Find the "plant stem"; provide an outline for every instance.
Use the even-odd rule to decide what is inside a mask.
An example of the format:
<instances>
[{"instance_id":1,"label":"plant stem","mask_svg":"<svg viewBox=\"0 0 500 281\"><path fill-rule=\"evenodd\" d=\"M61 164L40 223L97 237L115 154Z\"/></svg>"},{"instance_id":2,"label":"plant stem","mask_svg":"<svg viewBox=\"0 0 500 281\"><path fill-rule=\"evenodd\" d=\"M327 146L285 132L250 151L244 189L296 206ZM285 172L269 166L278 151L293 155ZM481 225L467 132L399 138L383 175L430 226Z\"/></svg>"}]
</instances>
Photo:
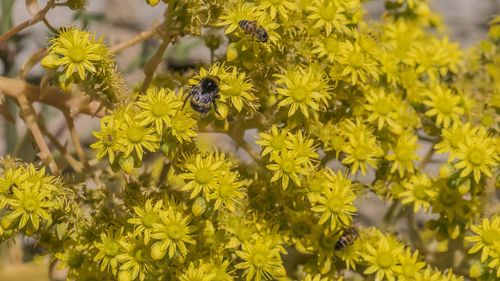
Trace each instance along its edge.
<instances>
[{"instance_id":1,"label":"plant stem","mask_svg":"<svg viewBox=\"0 0 500 281\"><path fill-rule=\"evenodd\" d=\"M26 28L39 22L43 20L48 11L54 7L55 0L51 0L47 2L46 6L42 9L30 19L27 20L12 28L0 36L0 44L1 44L16 34L20 32Z\"/></svg>"},{"instance_id":2,"label":"plant stem","mask_svg":"<svg viewBox=\"0 0 500 281\"><path fill-rule=\"evenodd\" d=\"M158 66L161 61L163 55L171 40L171 25L173 16L172 7L172 2L170 2L167 7L165 14L165 19L164 23L165 33L163 40L155 54L151 58L144 67L144 71L145 77L141 87L141 92L144 93L148 88L153 78L153 76Z\"/></svg>"},{"instance_id":3,"label":"plant stem","mask_svg":"<svg viewBox=\"0 0 500 281\"><path fill-rule=\"evenodd\" d=\"M60 171L55 162L51 152L50 151L36 120L36 113L30 102L28 100L25 95L21 95L16 97L21 109L21 113L24 121L30 130L33 136L36 143L40 150L40 155L42 159L49 167L49 168L54 175L59 175Z\"/></svg>"},{"instance_id":4,"label":"plant stem","mask_svg":"<svg viewBox=\"0 0 500 281\"><path fill-rule=\"evenodd\" d=\"M156 32L160 25L160 24L154 26L151 30L145 31L144 31L133 37L110 48L111 52L117 54L126 49L136 44L146 40L152 37Z\"/></svg>"},{"instance_id":5,"label":"plant stem","mask_svg":"<svg viewBox=\"0 0 500 281\"><path fill-rule=\"evenodd\" d=\"M89 169L89 164L86 158L86 156L81 144L78 134L74 125L74 121L72 117L70 117L68 112L63 112L64 114L70 135L72 141L75 147L76 152L80 160L83 164L85 169Z\"/></svg>"}]
</instances>

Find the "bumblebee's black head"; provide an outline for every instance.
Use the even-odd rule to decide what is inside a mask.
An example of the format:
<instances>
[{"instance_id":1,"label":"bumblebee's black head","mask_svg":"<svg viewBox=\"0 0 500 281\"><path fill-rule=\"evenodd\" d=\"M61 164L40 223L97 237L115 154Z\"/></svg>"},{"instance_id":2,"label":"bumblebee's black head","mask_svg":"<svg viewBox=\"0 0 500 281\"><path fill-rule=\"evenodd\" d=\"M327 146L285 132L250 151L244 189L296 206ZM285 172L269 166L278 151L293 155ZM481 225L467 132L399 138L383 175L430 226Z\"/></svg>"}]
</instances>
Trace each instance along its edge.
<instances>
[{"instance_id":1,"label":"bumblebee's black head","mask_svg":"<svg viewBox=\"0 0 500 281\"><path fill-rule=\"evenodd\" d=\"M207 77L202 78L200 82L200 85L204 93L205 92L215 93L219 92L219 78L211 76L207 76Z\"/></svg>"},{"instance_id":2,"label":"bumblebee's black head","mask_svg":"<svg viewBox=\"0 0 500 281\"><path fill-rule=\"evenodd\" d=\"M261 30L260 32L259 30L259 40L262 42L267 42L268 38L269 40L269 36L268 34L265 30Z\"/></svg>"}]
</instances>

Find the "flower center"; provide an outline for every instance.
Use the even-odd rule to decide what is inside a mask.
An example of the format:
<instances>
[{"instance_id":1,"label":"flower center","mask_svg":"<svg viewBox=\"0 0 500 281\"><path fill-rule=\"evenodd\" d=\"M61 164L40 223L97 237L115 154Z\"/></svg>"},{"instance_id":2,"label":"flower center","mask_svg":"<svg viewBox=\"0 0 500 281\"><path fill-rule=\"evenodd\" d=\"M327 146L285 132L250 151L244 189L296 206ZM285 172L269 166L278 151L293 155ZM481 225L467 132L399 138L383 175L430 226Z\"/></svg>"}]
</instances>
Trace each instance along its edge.
<instances>
[{"instance_id":1,"label":"flower center","mask_svg":"<svg viewBox=\"0 0 500 281\"><path fill-rule=\"evenodd\" d=\"M367 160L369 156L370 150L368 147L364 145L359 145L361 146L356 147L354 152L354 156L356 160L361 161L365 161Z\"/></svg>"},{"instance_id":2,"label":"flower center","mask_svg":"<svg viewBox=\"0 0 500 281\"><path fill-rule=\"evenodd\" d=\"M184 226L178 223L172 223L168 228L168 234L170 239L176 240L180 240L182 237L184 233Z\"/></svg>"},{"instance_id":3,"label":"flower center","mask_svg":"<svg viewBox=\"0 0 500 281\"><path fill-rule=\"evenodd\" d=\"M440 198L442 203L447 206L451 206L455 204L458 199L459 196L457 192L450 192L446 191L440 194Z\"/></svg>"},{"instance_id":4,"label":"flower center","mask_svg":"<svg viewBox=\"0 0 500 281\"><path fill-rule=\"evenodd\" d=\"M146 228L151 228L153 223L155 223L159 220L157 220L157 216L155 212L151 211L147 212L146 211L144 215L141 219L141 220L143 224Z\"/></svg>"},{"instance_id":5,"label":"flower center","mask_svg":"<svg viewBox=\"0 0 500 281\"><path fill-rule=\"evenodd\" d=\"M81 47L75 47L71 49L70 49L68 53L68 57L74 62L76 63L80 63L84 61L86 58L86 54L87 54L85 49Z\"/></svg>"},{"instance_id":6,"label":"flower center","mask_svg":"<svg viewBox=\"0 0 500 281\"><path fill-rule=\"evenodd\" d=\"M168 107L166 103L158 102L160 103L156 103L151 106L151 112L154 117L158 118L167 115L168 111Z\"/></svg>"},{"instance_id":7,"label":"flower center","mask_svg":"<svg viewBox=\"0 0 500 281\"><path fill-rule=\"evenodd\" d=\"M114 256L118 255L120 248L120 247L119 243L113 240L107 242L104 250L106 255L115 257Z\"/></svg>"},{"instance_id":8,"label":"flower center","mask_svg":"<svg viewBox=\"0 0 500 281\"><path fill-rule=\"evenodd\" d=\"M338 52L339 46L339 40L333 37L329 37L325 39L324 44L326 51L330 54L334 54Z\"/></svg>"},{"instance_id":9,"label":"flower center","mask_svg":"<svg viewBox=\"0 0 500 281\"><path fill-rule=\"evenodd\" d=\"M415 185L414 188L414 195L417 199L424 200L427 196L427 194L425 192L426 186L422 185Z\"/></svg>"},{"instance_id":10,"label":"flower center","mask_svg":"<svg viewBox=\"0 0 500 281\"><path fill-rule=\"evenodd\" d=\"M335 5L329 4L328 6L319 9L319 14L322 18L324 21L328 21L328 22L333 20L337 12L337 9Z\"/></svg>"},{"instance_id":11,"label":"flower center","mask_svg":"<svg viewBox=\"0 0 500 281\"><path fill-rule=\"evenodd\" d=\"M196 172L195 176L195 180L200 184L206 184L211 180L212 176L212 172L209 168L203 167L205 168L201 168Z\"/></svg>"},{"instance_id":12,"label":"flower center","mask_svg":"<svg viewBox=\"0 0 500 281\"><path fill-rule=\"evenodd\" d=\"M310 90L302 86L298 86L292 90L290 94L295 101L300 102L304 101L310 94Z\"/></svg>"},{"instance_id":13,"label":"flower center","mask_svg":"<svg viewBox=\"0 0 500 281\"><path fill-rule=\"evenodd\" d=\"M493 229L489 229L485 231L484 232L482 236L483 243L487 245L493 245L500 236L500 232Z\"/></svg>"},{"instance_id":14,"label":"flower center","mask_svg":"<svg viewBox=\"0 0 500 281\"><path fill-rule=\"evenodd\" d=\"M143 256L145 256L144 249L140 248L135 251L135 255L134 255L137 262L143 262L145 261L145 257Z\"/></svg>"},{"instance_id":15,"label":"flower center","mask_svg":"<svg viewBox=\"0 0 500 281\"><path fill-rule=\"evenodd\" d=\"M257 253L256 255L255 253L253 260L253 264L257 267L262 267L266 264L266 260L267 260L265 256L259 253Z\"/></svg>"},{"instance_id":16,"label":"flower center","mask_svg":"<svg viewBox=\"0 0 500 281\"><path fill-rule=\"evenodd\" d=\"M224 92L227 96L238 96L243 92L242 85L239 83L235 83L237 84L231 85L231 88Z\"/></svg>"},{"instance_id":17,"label":"flower center","mask_svg":"<svg viewBox=\"0 0 500 281\"><path fill-rule=\"evenodd\" d=\"M328 203L328 208L333 212L337 212L341 210L344 205L342 201L338 198L331 198Z\"/></svg>"},{"instance_id":18,"label":"flower center","mask_svg":"<svg viewBox=\"0 0 500 281\"><path fill-rule=\"evenodd\" d=\"M284 147L285 141L285 140L283 136L276 136L271 140L270 144L272 148L276 150L280 150Z\"/></svg>"},{"instance_id":19,"label":"flower center","mask_svg":"<svg viewBox=\"0 0 500 281\"><path fill-rule=\"evenodd\" d=\"M448 115L452 113L452 107L453 109L452 103L450 99L446 97L441 97L437 99L436 100L436 108L443 114Z\"/></svg>"},{"instance_id":20,"label":"flower center","mask_svg":"<svg viewBox=\"0 0 500 281\"><path fill-rule=\"evenodd\" d=\"M282 169L284 173L289 173L293 172L293 169L294 165L289 161L285 161L282 165Z\"/></svg>"},{"instance_id":21,"label":"flower center","mask_svg":"<svg viewBox=\"0 0 500 281\"><path fill-rule=\"evenodd\" d=\"M390 267L394 264L394 259L390 252L381 252L377 257L377 263L380 268L385 269L389 268Z\"/></svg>"},{"instance_id":22,"label":"flower center","mask_svg":"<svg viewBox=\"0 0 500 281\"><path fill-rule=\"evenodd\" d=\"M23 206L26 211L31 212L35 211L38 207L39 209L39 201L34 198L34 197L30 195L26 195L26 196L23 202Z\"/></svg>"},{"instance_id":23,"label":"flower center","mask_svg":"<svg viewBox=\"0 0 500 281\"><path fill-rule=\"evenodd\" d=\"M469 152L468 154L468 158L471 163L476 166L478 166L482 164L483 162L483 154L480 150L476 148L472 148Z\"/></svg>"},{"instance_id":24,"label":"flower center","mask_svg":"<svg viewBox=\"0 0 500 281\"><path fill-rule=\"evenodd\" d=\"M374 109L378 114L382 116L386 116L391 110L391 106L390 103L386 102L387 101L383 98L379 98L374 104Z\"/></svg>"},{"instance_id":25,"label":"flower center","mask_svg":"<svg viewBox=\"0 0 500 281\"><path fill-rule=\"evenodd\" d=\"M363 62L363 58L361 53L357 52L353 52L349 57L348 62L350 66L355 68L359 68L362 66Z\"/></svg>"},{"instance_id":26,"label":"flower center","mask_svg":"<svg viewBox=\"0 0 500 281\"><path fill-rule=\"evenodd\" d=\"M141 142L144 136L143 132L141 128L137 126L130 126L127 130L126 135L128 140L132 143L137 143Z\"/></svg>"}]
</instances>

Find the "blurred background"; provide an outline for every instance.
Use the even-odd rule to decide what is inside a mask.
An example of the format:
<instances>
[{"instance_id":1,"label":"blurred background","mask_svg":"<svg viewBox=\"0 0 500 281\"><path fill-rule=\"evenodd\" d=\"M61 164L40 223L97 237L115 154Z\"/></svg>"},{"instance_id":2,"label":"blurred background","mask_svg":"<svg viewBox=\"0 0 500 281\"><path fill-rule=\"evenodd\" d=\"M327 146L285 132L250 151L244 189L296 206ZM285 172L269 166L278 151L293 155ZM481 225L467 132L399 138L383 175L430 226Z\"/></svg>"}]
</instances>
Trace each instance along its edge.
<instances>
[{"instance_id":1,"label":"blurred background","mask_svg":"<svg viewBox=\"0 0 500 281\"><path fill-rule=\"evenodd\" d=\"M149 30L155 23L161 22L164 9L163 2L154 8L146 5L145 0L88 0L88 5L85 11L76 13L66 8L53 9L47 17L52 26L84 26L89 30L105 37L110 46L126 40L145 30ZM486 37L487 25L492 16L500 14L500 0L430 0L433 10L441 14L446 27L445 33L449 35L450 40L459 42L463 49L470 47ZM0 281L42 281L49 280L49 262L46 257L35 257L37 250L35 241L19 237L16 241L0 245ZM40 22L11 39L8 44L0 46L0 76L16 77L22 65L33 52L46 45L50 30ZM8 122L0 116L0 156L5 156L7 152L12 153L26 161L34 161L36 152L30 142L30 136L22 122ZM210 63L210 51L199 38L186 37L167 51L165 61L172 67L181 67L195 63ZM124 73L130 87L143 79L141 65L153 52L158 41L150 40L143 44L139 44L127 49L117 56L118 66ZM1 0L0 20L2 31L8 30L9 23L16 25L31 17L25 6L26 1L16 0ZM358 203L361 215L367 224L378 225L387 208L376 198L369 196ZM38 107L37 110L48 117L47 126L61 142L70 146L63 116L58 112L47 107ZM99 119L86 116L80 116L75 120L77 129L81 135L82 146L86 147L93 142L91 131L98 128ZM384 11L384 0L374 0L366 2L367 19L377 20ZM32 69L28 76L28 81L38 84L43 70L39 65ZM64 280L64 270L52 275L52 280ZM225 48L221 47L215 51L215 56L221 58L225 56ZM39 5L43 7L46 1L40 0ZM7 8L12 1L11 11Z\"/></svg>"}]
</instances>

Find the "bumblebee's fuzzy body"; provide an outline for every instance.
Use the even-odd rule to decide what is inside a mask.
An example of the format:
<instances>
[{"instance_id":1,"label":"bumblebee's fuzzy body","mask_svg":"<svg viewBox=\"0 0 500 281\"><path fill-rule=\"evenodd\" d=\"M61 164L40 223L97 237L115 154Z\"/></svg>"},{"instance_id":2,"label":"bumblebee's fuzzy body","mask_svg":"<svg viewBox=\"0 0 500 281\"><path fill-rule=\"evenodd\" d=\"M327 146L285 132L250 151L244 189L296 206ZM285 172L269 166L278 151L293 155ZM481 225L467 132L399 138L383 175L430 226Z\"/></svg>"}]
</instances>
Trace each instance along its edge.
<instances>
[{"instance_id":1,"label":"bumblebee's fuzzy body","mask_svg":"<svg viewBox=\"0 0 500 281\"><path fill-rule=\"evenodd\" d=\"M339 238L335 245L335 250L341 250L353 244L355 240L359 237L359 234L355 227L351 227L346 229L345 229L343 233Z\"/></svg>"},{"instance_id":2,"label":"bumblebee's fuzzy body","mask_svg":"<svg viewBox=\"0 0 500 281\"><path fill-rule=\"evenodd\" d=\"M190 100L190 104L193 109L198 112L205 114L209 112L213 103L215 112L218 113L216 101L219 97L220 87L219 88L220 78L213 76L208 76L203 78L202 78L198 84L192 87L189 94L184 101L184 105L189 98Z\"/></svg>"}]
</instances>

